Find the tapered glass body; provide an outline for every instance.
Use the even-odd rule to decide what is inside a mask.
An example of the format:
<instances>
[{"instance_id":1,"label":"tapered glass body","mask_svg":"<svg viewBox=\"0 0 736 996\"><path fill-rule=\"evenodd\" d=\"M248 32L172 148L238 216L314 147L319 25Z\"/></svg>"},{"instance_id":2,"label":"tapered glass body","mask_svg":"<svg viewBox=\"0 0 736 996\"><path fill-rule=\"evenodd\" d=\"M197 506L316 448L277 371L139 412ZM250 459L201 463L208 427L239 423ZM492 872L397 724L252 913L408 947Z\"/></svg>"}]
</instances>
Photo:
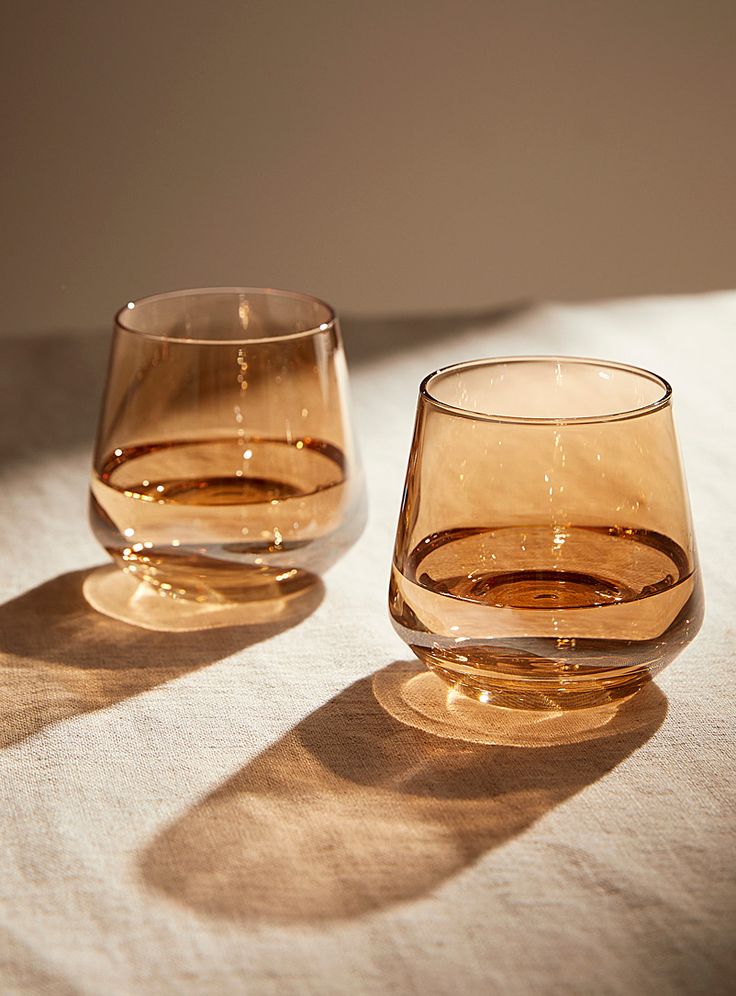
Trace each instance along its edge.
<instances>
[{"instance_id":1,"label":"tapered glass body","mask_svg":"<svg viewBox=\"0 0 736 996\"><path fill-rule=\"evenodd\" d=\"M389 608L396 630L421 660L461 692L505 706L544 709L585 707L630 695L674 658L696 634L702 618L702 591L687 495L672 416L671 390L664 380L644 370L604 361L549 357L473 361L437 372L422 383L393 561Z\"/></svg>"},{"instance_id":2,"label":"tapered glass body","mask_svg":"<svg viewBox=\"0 0 736 996\"><path fill-rule=\"evenodd\" d=\"M358 538L365 521L364 487L347 411L347 376L338 322L328 305L305 295L270 290L214 289L159 295L127 306L117 316L93 468L90 509L93 531L119 567L167 597L211 601L251 600L298 588L326 570Z\"/></svg>"}]
</instances>

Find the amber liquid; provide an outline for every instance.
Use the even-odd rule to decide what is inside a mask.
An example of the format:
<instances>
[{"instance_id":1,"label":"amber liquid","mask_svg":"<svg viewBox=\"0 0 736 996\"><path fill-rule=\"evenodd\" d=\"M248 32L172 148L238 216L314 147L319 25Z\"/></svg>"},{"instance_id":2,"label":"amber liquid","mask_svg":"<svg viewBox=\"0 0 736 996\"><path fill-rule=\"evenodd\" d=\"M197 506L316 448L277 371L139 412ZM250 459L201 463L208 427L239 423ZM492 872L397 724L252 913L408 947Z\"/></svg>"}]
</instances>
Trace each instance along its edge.
<instances>
[{"instance_id":1,"label":"amber liquid","mask_svg":"<svg viewBox=\"0 0 736 996\"><path fill-rule=\"evenodd\" d=\"M545 709L583 707L627 696L670 662L695 635L702 619L702 595L698 575L682 548L670 538L650 531L612 527L566 526L562 527L510 526L494 528L461 528L428 536L417 545L401 568L393 567L389 605L396 629L420 659L463 693L501 705Z\"/></svg>"},{"instance_id":2,"label":"amber liquid","mask_svg":"<svg viewBox=\"0 0 736 996\"><path fill-rule=\"evenodd\" d=\"M343 453L333 445L309 438L288 441L242 437L170 441L116 449L92 478L90 511L92 527L100 542L125 571L153 586L165 597L233 601L273 596L276 591L295 590L331 565L354 540L363 526L362 491L347 475Z\"/></svg>"}]
</instances>

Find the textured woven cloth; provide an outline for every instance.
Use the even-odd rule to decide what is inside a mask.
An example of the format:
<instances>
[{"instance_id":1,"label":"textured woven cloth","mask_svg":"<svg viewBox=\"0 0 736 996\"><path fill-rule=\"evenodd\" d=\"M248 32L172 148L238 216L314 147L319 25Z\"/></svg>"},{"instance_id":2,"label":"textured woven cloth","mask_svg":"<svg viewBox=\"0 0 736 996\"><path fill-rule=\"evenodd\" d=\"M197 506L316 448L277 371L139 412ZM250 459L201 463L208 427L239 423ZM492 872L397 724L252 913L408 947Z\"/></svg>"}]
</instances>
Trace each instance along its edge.
<instances>
[{"instance_id":1,"label":"textured woven cloth","mask_svg":"<svg viewBox=\"0 0 736 996\"><path fill-rule=\"evenodd\" d=\"M734 982L734 576L736 467L734 402L736 293L567 307L550 305L486 315L388 324L345 322L355 414L369 484L370 522L361 540L325 578L325 586L298 618L188 633L152 633L97 614L81 595L87 570L104 560L85 523L87 469L108 337L89 334L0 340L2 388L2 571L0 575L0 991L4 994L329 994L726 993ZM461 358L522 353L592 355L647 366L671 380L706 585L706 619L701 635L651 688L615 713L601 712L594 729L481 716L470 706L452 730L427 708L435 679L418 668L389 625L385 604L390 558L419 380L429 370Z\"/></svg>"}]
</instances>

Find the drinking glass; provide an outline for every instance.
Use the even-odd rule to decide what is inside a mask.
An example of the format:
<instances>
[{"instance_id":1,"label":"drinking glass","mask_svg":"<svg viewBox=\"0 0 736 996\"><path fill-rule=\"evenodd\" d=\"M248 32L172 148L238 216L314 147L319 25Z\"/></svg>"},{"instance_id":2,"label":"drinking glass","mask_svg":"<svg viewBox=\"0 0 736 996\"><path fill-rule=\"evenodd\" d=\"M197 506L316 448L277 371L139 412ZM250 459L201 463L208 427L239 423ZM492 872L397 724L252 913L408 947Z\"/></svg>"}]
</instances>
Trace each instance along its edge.
<instances>
[{"instance_id":1,"label":"drinking glass","mask_svg":"<svg viewBox=\"0 0 736 996\"><path fill-rule=\"evenodd\" d=\"M94 459L90 508L92 530L114 561L126 572L170 598L220 602L248 601L297 591L327 569L358 537L365 523L364 486L347 410L347 374L338 322L332 307L308 295L265 289L214 288L162 294L127 304L116 317L108 377Z\"/></svg>"},{"instance_id":2,"label":"drinking glass","mask_svg":"<svg viewBox=\"0 0 736 996\"><path fill-rule=\"evenodd\" d=\"M587 707L629 696L666 665L695 637L702 619L702 591L687 495L672 416L672 391L666 380L642 369L608 361L562 357L511 357L462 363L434 372L421 383L414 434L396 540L389 599L394 627L420 660L456 689L481 701L509 707L548 709Z\"/></svg>"}]
</instances>

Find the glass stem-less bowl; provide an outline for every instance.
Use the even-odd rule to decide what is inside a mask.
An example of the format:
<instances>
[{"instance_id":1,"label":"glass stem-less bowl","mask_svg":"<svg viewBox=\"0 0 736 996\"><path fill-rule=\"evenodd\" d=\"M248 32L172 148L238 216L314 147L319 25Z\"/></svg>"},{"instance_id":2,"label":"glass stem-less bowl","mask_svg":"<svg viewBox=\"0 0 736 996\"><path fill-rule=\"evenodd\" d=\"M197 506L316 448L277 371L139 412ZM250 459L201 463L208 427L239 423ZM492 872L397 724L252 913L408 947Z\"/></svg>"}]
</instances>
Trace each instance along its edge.
<instances>
[{"instance_id":1,"label":"glass stem-less bowl","mask_svg":"<svg viewBox=\"0 0 736 996\"><path fill-rule=\"evenodd\" d=\"M429 376L421 385L415 429L395 548L390 591L390 612L397 632L424 663L461 692L502 706L541 709L584 708L630 695L675 658L697 633L702 617L702 591L687 496L672 418L671 389L660 377L637 368L605 361L560 357L514 357L457 364Z\"/></svg>"},{"instance_id":2,"label":"glass stem-less bowl","mask_svg":"<svg viewBox=\"0 0 736 996\"><path fill-rule=\"evenodd\" d=\"M338 322L330 306L310 296L281 291L240 288L215 288L158 295L125 306L117 316L92 474L90 513L95 535L121 569L171 599L224 602L250 601L293 591L323 573L357 538L365 523L364 485L347 411L347 374Z\"/></svg>"}]
</instances>

